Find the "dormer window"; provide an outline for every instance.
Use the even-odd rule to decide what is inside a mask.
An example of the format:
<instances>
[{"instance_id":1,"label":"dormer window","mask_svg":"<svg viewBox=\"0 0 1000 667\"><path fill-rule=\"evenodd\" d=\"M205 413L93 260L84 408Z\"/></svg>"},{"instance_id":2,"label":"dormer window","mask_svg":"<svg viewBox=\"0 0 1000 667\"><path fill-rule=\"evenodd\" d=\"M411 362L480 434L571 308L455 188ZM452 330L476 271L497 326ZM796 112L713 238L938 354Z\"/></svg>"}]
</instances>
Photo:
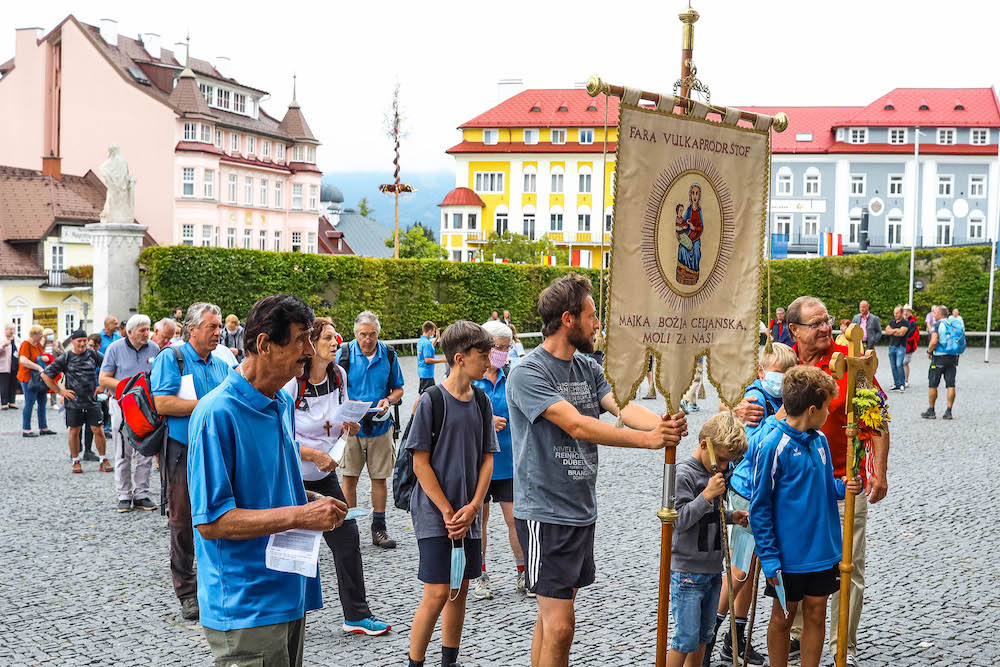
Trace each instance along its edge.
<instances>
[{"instance_id":1,"label":"dormer window","mask_svg":"<svg viewBox=\"0 0 1000 667\"><path fill-rule=\"evenodd\" d=\"M499 133L497 129L485 129L483 132L483 140L484 144L489 145L494 145L498 143Z\"/></svg>"},{"instance_id":2,"label":"dormer window","mask_svg":"<svg viewBox=\"0 0 1000 667\"><path fill-rule=\"evenodd\" d=\"M565 144L566 140L566 129L551 129L551 144Z\"/></svg>"},{"instance_id":3,"label":"dormer window","mask_svg":"<svg viewBox=\"0 0 1000 667\"><path fill-rule=\"evenodd\" d=\"M895 108L891 102L887 102L885 106L884 105L884 110L888 111L892 111L896 109Z\"/></svg>"},{"instance_id":4,"label":"dormer window","mask_svg":"<svg viewBox=\"0 0 1000 667\"><path fill-rule=\"evenodd\" d=\"M557 111L560 112L567 112L568 108L564 102L563 104L562 104L558 107Z\"/></svg>"},{"instance_id":5,"label":"dormer window","mask_svg":"<svg viewBox=\"0 0 1000 667\"><path fill-rule=\"evenodd\" d=\"M592 104L588 106L586 110L589 111L597 111L597 107L594 105Z\"/></svg>"},{"instance_id":6,"label":"dormer window","mask_svg":"<svg viewBox=\"0 0 1000 667\"><path fill-rule=\"evenodd\" d=\"M919 107L920 112L921 111L928 111L930 110L929 106L925 103L922 103Z\"/></svg>"},{"instance_id":7,"label":"dormer window","mask_svg":"<svg viewBox=\"0 0 1000 667\"><path fill-rule=\"evenodd\" d=\"M304 146L298 145L293 146L293 151L292 162L304 162Z\"/></svg>"},{"instance_id":8,"label":"dormer window","mask_svg":"<svg viewBox=\"0 0 1000 667\"><path fill-rule=\"evenodd\" d=\"M867 128L850 128L848 138L849 143L854 144L864 144L868 143L868 132Z\"/></svg>"},{"instance_id":9,"label":"dormer window","mask_svg":"<svg viewBox=\"0 0 1000 667\"><path fill-rule=\"evenodd\" d=\"M233 98L233 111L242 114L246 114L246 95L238 93L234 93Z\"/></svg>"},{"instance_id":10,"label":"dormer window","mask_svg":"<svg viewBox=\"0 0 1000 667\"><path fill-rule=\"evenodd\" d=\"M541 109L538 103L537 103L533 105L529 111L532 112L539 112L542 110Z\"/></svg>"},{"instance_id":11,"label":"dormer window","mask_svg":"<svg viewBox=\"0 0 1000 667\"><path fill-rule=\"evenodd\" d=\"M539 133L537 129L532 128L528 129L524 129L524 143L527 145L534 145L538 143Z\"/></svg>"}]
</instances>

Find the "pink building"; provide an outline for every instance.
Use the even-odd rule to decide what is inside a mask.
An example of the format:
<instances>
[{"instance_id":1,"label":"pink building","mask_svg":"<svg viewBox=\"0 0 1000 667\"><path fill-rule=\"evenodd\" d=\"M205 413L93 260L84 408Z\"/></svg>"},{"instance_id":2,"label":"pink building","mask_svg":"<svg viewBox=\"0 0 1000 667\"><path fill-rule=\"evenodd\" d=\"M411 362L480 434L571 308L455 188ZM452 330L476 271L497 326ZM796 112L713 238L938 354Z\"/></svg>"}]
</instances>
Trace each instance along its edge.
<instances>
[{"instance_id":1,"label":"pink building","mask_svg":"<svg viewBox=\"0 0 1000 667\"><path fill-rule=\"evenodd\" d=\"M281 121L267 114L259 104L269 94L226 76L226 58L217 58L214 65L161 47L156 33L144 33L139 40L117 34L117 22L105 18L99 27L84 24L71 15L46 34L39 28L17 29L14 58L0 65L0 162L8 166L39 170L44 155L61 157L62 169L69 173L94 172L107 157L108 145L116 142L137 180L135 213L157 243L316 252L321 173L316 164L317 142L294 97Z\"/></svg>"}]
</instances>

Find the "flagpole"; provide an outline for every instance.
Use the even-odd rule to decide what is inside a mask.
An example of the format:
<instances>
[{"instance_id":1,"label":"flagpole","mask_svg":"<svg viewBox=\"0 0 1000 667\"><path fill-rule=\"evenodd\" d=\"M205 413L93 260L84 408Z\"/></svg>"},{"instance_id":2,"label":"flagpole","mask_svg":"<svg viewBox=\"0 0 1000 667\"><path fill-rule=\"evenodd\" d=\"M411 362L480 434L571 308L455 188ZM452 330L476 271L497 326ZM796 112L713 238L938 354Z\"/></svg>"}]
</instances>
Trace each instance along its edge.
<instances>
[{"instance_id":1,"label":"flagpole","mask_svg":"<svg viewBox=\"0 0 1000 667\"><path fill-rule=\"evenodd\" d=\"M911 240L910 264L909 269L909 282L908 303L913 305L914 280L915 252L915 247L917 231L919 224L921 207L920 202L920 180L919 157L919 144L920 128L916 125L915 132L914 167L915 181L915 201Z\"/></svg>"}]
</instances>

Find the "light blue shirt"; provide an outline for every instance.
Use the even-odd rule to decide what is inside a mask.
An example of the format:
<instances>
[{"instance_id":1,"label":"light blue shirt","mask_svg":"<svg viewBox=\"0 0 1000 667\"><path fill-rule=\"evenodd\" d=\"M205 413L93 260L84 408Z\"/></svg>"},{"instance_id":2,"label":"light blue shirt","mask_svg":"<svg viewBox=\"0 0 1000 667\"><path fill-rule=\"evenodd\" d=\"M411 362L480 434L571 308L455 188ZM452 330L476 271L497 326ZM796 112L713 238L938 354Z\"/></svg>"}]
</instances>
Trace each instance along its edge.
<instances>
[{"instance_id":1,"label":"light blue shirt","mask_svg":"<svg viewBox=\"0 0 1000 667\"><path fill-rule=\"evenodd\" d=\"M108 336L103 329L100 333L102 342L99 351L103 356L109 345L113 342L122 338L121 334L117 330L113 332L113 336Z\"/></svg>"},{"instance_id":2,"label":"light blue shirt","mask_svg":"<svg viewBox=\"0 0 1000 667\"><path fill-rule=\"evenodd\" d=\"M199 400L219 385L227 376L229 369L224 362L213 354L209 355L208 361L203 360L191 344L184 344L179 346L184 358L184 375L192 375L195 393ZM153 397L166 395L175 396L181 387L181 376L174 353L158 355L154 360L150 379L151 383L151 393ZM188 445L188 428L190 417L167 416L169 437Z\"/></svg>"},{"instance_id":3,"label":"light blue shirt","mask_svg":"<svg viewBox=\"0 0 1000 667\"><path fill-rule=\"evenodd\" d=\"M286 391L280 389L273 400L262 394L236 371L230 371L222 383L200 400L191 417L191 440L189 445L187 469L193 526L211 523L234 508L256 510L305 505L307 500L301 476L298 446L294 439L293 401ZM205 540L195 528L194 535L201 625L220 631L257 627L301 619L307 611L322 608L320 578L269 570L264 563L268 536L239 540L220 539Z\"/></svg>"},{"instance_id":4,"label":"light blue shirt","mask_svg":"<svg viewBox=\"0 0 1000 667\"><path fill-rule=\"evenodd\" d=\"M350 355L350 370L348 376L348 383L352 400L370 402L374 405L388 396L387 387L393 390L403 387L404 381L397 357L391 367L388 360L388 347L379 340L373 359L369 362L359 346L356 339L349 343L348 350ZM391 416L381 422L374 422L370 431L365 431L363 427L358 436L368 438L382 435L391 430L393 422ZM343 352L342 347L337 354L338 364Z\"/></svg>"},{"instance_id":5,"label":"light blue shirt","mask_svg":"<svg viewBox=\"0 0 1000 667\"><path fill-rule=\"evenodd\" d=\"M134 348L128 338L119 338L109 345L103 359L100 371L110 372L116 380L122 380L151 370L152 364L160 349L155 342L149 341L139 349Z\"/></svg>"},{"instance_id":6,"label":"light blue shirt","mask_svg":"<svg viewBox=\"0 0 1000 667\"><path fill-rule=\"evenodd\" d=\"M501 417L508 420L503 429L496 433L500 451L494 454L492 480L504 480L513 478L513 463L512 440L506 392L507 378L503 369L499 369L496 385L486 377L472 383L484 390L491 402L494 416Z\"/></svg>"},{"instance_id":7,"label":"light blue shirt","mask_svg":"<svg viewBox=\"0 0 1000 667\"><path fill-rule=\"evenodd\" d=\"M422 335L418 340L417 349L418 361L417 359L418 373L418 378L427 379L434 379L435 375L435 371L434 364L430 364L425 361L426 358L434 357L436 353L433 344L428 336Z\"/></svg>"}]
</instances>

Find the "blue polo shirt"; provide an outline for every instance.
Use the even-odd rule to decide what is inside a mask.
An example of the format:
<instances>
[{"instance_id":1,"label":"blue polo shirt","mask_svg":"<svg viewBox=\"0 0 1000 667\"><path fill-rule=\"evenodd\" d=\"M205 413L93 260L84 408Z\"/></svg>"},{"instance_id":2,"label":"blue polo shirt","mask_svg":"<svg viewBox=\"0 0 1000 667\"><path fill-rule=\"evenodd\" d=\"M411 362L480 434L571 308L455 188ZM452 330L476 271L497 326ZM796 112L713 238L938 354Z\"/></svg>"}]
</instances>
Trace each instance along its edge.
<instances>
[{"instance_id":1,"label":"blue polo shirt","mask_svg":"<svg viewBox=\"0 0 1000 667\"><path fill-rule=\"evenodd\" d=\"M213 354L209 355L208 361L203 360L197 353L191 344L180 345L184 360L184 375L192 375L196 397L200 399L222 383L229 371L229 367ZM181 376L174 353L157 355L154 360L150 379L152 396L177 395L181 385ZM169 437L187 445L189 441L188 435L189 416L180 417L167 416Z\"/></svg>"},{"instance_id":2,"label":"blue polo shirt","mask_svg":"<svg viewBox=\"0 0 1000 667\"><path fill-rule=\"evenodd\" d=\"M496 433L500 449L493 457L493 469L492 480L498 480L513 479L512 441L506 392L507 378L503 369L499 369L496 385L487 378L473 382L473 384L483 389L491 401L494 415L509 420L504 428Z\"/></svg>"},{"instance_id":3,"label":"blue polo shirt","mask_svg":"<svg viewBox=\"0 0 1000 667\"><path fill-rule=\"evenodd\" d=\"M104 330L100 331L101 341L101 345L98 351L103 355L111 343L122 338L121 334L117 330L113 332L113 336L108 336Z\"/></svg>"},{"instance_id":4,"label":"blue polo shirt","mask_svg":"<svg viewBox=\"0 0 1000 667\"><path fill-rule=\"evenodd\" d=\"M391 368L388 359L388 350L385 344L378 340L375 355L370 363L360 348L356 339L349 343L348 350L350 355L350 370L348 376L349 393L352 400L371 402L373 406L388 395L387 386L393 390L403 387L404 381L397 357ZM358 434L362 437L376 437L384 434L392 428L391 416L384 421L373 423L370 433L363 431ZM337 354L338 364L343 353L342 347Z\"/></svg>"},{"instance_id":5,"label":"blue polo shirt","mask_svg":"<svg viewBox=\"0 0 1000 667\"><path fill-rule=\"evenodd\" d=\"M417 349L418 361L417 359L418 374L418 378L425 379L434 379L435 375L435 364L428 364L424 359L435 356L435 348L428 336L422 335L418 340Z\"/></svg>"},{"instance_id":6,"label":"blue polo shirt","mask_svg":"<svg viewBox=\"0 0 1000 667\"><path fill-rule=\"evenodd\" d=\"M293 401L287 392L280 389L273 400L262 394L235 370L229 372L223 382L200 400L192 415L187 469L193 526L208 524L234 508L257 510L304 505L307 501L301 476L299 450L294 438ZM206 541L195 528L194 539L197 564L198 594L201 625L220 631L257 627L301 619L307 611L322 608L320 578L269 570L264 563L268 536L241 540L218 539Z\"/></svg>"}]
</instances>

